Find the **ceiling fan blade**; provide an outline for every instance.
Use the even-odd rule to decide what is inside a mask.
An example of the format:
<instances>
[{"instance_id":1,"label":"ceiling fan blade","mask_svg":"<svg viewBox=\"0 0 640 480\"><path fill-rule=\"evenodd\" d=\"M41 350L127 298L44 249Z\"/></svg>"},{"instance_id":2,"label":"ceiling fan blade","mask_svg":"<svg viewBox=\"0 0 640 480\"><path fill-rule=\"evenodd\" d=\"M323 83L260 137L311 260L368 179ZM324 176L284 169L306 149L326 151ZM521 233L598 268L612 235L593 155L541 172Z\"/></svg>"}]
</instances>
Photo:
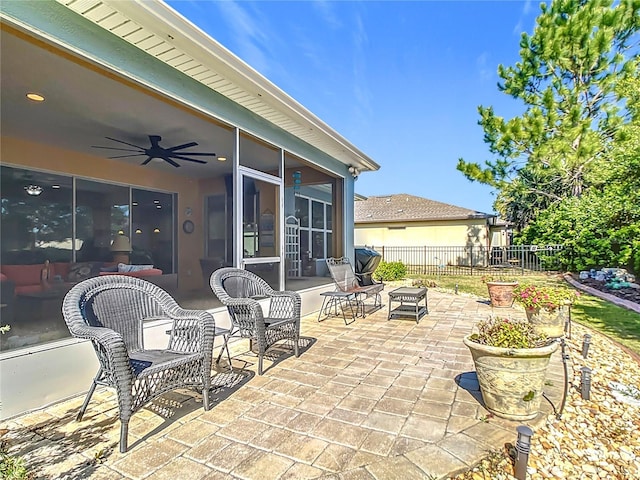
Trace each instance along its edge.
<instances>
[{"instance_id":1,"label":"ceiling fan blade","mask_svg":"<svg viewBox=\"0 0 640 480\"><path fill-rule=\"evenodd\" d=\"M110 137L104 137L110 140L124 144L135 147L139 149L144 150L144 147L139 146L131 143L120 140Z\"/></svg>"},{"instance_id":2,"label":"ceiling fan blade","mask_svg":"<svg viewBox=\"0 0 640 480\"><path fill-rule=\"evenodd\" d=\"M139 154L122 155L116 156L112 156L106 158L112 159L125 158L135 157L140 156L145 154L143 153L137 153Z\"/></svg>"},{"instance_id":3,"label":"ceiling fan blade","mask_svg":"<svg viewBox=\"0 0 640 480\"><path fill-rule=\"evenodd\" d=\"M172 152L175 154L185 155L192 156L216 156L216 154L214 153L208 153L190 152Z\"/></svg>"},{"instance_id":4,"label":"ceiling fan blade","mask_svg":"<svg viewBox=\"0 0 640 480\"><path fill-rule=\"evenodd\" d=\"M190 142L182 145L174 146L175 147L166 148L167 151L171 152L175 152L176 150L180 150L186 148L187 148L199 145L198 144L197 142Z\"/></svg>"},{"instance_id":5,"label":"ceiling fan blade","mask_svg":"<svg viewBox=\"0 0 640 480\"><path fill-rule=\"evenodd\" d=\"M148 156L148 158L142 163L141 164L141 165L145 165L149 163L154 157L150 156Z\"/></svg>"},{"instance_id":6,"label":"ceiling fan blade","mask_svg":"<svg viewBox=\"0 0 640 480\"><path fill-rule=\"evenodd\" d=\"M187 157L179 155L170 155L171 158L173 158L185 161L189 161L199 163L204 164L208 163L204 160L194 159Z\"/></svg>"},{"instance_id":7,"label":"ceiling fan blade","mask_svg":"<svg viewBox=\"0 0 640 480\"><path fill-rule=\"evenodd\" d=\"M175 167L178 168L180 167L180 165L172 160L167 156L166 156L161 157L161 158Z\"/></svg>"},{"instance_id":8,"label":"ceiling fan blade","mask_svg":"<svg viewBox=\"0 0 640 480\"><path fill-rule=\"evenodd\" d=\"M90 147L94 148L107 149L122 151L136 152L141 150L128 149L124 148L113 147L101 146L97 146L93 145Z\"/></svg>"}]
</instances>

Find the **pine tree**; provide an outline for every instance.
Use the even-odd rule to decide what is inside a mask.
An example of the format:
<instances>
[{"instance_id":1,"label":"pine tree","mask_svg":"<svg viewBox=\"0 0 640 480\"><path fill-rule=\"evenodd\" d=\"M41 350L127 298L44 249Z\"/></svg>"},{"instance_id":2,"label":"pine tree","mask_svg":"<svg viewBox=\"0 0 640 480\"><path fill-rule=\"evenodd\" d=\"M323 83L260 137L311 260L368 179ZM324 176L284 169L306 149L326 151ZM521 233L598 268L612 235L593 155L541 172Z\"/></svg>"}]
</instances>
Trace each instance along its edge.
<instances>
[{"instance_id":1,"label":"pine tree","mask_svg":"<svg viewBox=\"0 0 640 480\"><path fill-rule=\"evenodd\" d=\"M491 185L497 190L496 210L519 228L526 226L541 211L568 198L582 195L587 189L599 186L602 179L598 174L612 159L610 154L617 132L630 118L623 96L616 92L616 84L636 75L640 66L640 0L554 0L550 6L542 4L533 34L522 33L520 45L521 60L513 67L498 66L499 90L525 103L525 111L521 116L506 120L495 113L492 107L479 106L480 124L484 130L484 139L495 159L486 161L484 166L460 159L457 167L468 179Z\"/></svg>"}]
</instances>

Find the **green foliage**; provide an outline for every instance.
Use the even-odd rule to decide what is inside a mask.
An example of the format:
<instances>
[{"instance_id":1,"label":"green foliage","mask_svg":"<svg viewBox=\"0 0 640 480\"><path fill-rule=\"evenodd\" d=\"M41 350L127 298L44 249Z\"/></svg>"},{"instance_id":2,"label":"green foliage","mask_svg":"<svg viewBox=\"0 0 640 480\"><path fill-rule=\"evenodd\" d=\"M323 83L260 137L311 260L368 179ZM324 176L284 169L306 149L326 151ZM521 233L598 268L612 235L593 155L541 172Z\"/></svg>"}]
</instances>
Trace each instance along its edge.
<instances>
[{"instance_id":1,"label":"green foliage","mask_svg":"<svg viewBox=\"0 0 640 480\"><path fill-rule=\"evenodd\" d=\"M628 84L638 77L640 58L638 47L640 26L640 2L633 0L614 2L610 0L555 0L549 5L543 3L532 35L522 34L520 45L521 60L514 66L498 66L499 90L525 104L525 111L521 116L510 119L501 118L491 107L479 107L480 123L484 130L484 138L494 159L485 161L484 165L459 159L458 168L468 179L493 186L497 191L495 209L519 230L535 220L539 214L571 197L578 197L592 190L598 193L604 184L603 172L611 170L618 160L612 154L621 140L634 134L627 129L639 91Z\"/></svg>"},{"instance_id":2,"label":"green foliage","mask_svg":"<svg viewBox=\"0 0 640 480\"><path fill-rule=\"evenodd\" d=\"M575 290L571 290L564 288L558 288L528 284L524 284L514 288L514 299L525 308L530 309L540 308L552 311L563 305L572 304L580 294Z\"/></svg>"},{"instance_id":3,"label":"green foliage","mask_svg":"<svg viewBox=\"0 0 640 480\"><path fill-rule=\"evenodd\" d=\"M33 478L33 476L26 467L23 459L12 456L7 453L6 445L3 441L0 450L0 478L8 480L29 480Z\"/></svg>"},{"instance_id":4,"label":"green foliage","mask_svg":"<svg viewBox=\"0 0 640 480\"><path fill-rule=\"evenodd\" d=\"M398 280L402 279L406 277L407 271L406 267L403 263L399 261L395 262L389 262L381 261L372 276L377 280L388 281Z\"/></svg>"},{"instance_id":5,"label":"green foliage","mask_svg":"<svg viewBox=\"0 0 640 480\"><path fill-rule=\"evenodd\" d=\"M471 336L470 339L477 343L489 346L505 348L533 348L543 346L548 344L548 337L534 332L532 325L525 320L496 317L478 323L478 333Z\"/></svg>"}]
</instances>

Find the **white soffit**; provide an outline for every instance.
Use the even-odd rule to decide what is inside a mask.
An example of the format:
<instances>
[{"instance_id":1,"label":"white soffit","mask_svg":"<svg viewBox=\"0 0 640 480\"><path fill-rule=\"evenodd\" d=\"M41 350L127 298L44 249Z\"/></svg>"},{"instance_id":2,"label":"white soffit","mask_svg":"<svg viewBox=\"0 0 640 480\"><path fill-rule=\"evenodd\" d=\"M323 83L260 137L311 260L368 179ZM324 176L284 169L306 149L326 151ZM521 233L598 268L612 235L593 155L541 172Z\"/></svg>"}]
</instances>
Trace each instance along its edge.
<instances>
[{"instance_id":1,"label":"white soffit","mask_svg":"<svg viewBox=\"0 0 640 480\"><path fill-rule=\"evenodd\" d=\"M323 151L347 165L353 165L362 170L378 170L380 166L316 116L165 3L159 0L132 1L112 0L55 0L71 10L210 88L295 136Z\"/></svg>"}]
</instances>

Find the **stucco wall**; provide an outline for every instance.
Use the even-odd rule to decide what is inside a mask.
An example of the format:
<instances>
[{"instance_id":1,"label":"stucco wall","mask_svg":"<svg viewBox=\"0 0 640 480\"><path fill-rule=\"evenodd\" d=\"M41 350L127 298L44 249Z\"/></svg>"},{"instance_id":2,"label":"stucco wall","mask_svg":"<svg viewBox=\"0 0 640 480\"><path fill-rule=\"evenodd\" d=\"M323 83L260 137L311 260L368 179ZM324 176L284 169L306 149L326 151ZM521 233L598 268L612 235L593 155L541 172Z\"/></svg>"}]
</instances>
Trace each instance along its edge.
<instances>
[{"instance_id":1,"label":"stucco wall","mask_svg":"<svg viewBox=\"0 0 640 480\"><path fill-rule=\"evenodd\" d=\"M484 218L477 220L458 220L400 224L401 223L377 224L355 224L355 245L382 246L487 246L487 229Z\"/></svg>"}]
</instances>

